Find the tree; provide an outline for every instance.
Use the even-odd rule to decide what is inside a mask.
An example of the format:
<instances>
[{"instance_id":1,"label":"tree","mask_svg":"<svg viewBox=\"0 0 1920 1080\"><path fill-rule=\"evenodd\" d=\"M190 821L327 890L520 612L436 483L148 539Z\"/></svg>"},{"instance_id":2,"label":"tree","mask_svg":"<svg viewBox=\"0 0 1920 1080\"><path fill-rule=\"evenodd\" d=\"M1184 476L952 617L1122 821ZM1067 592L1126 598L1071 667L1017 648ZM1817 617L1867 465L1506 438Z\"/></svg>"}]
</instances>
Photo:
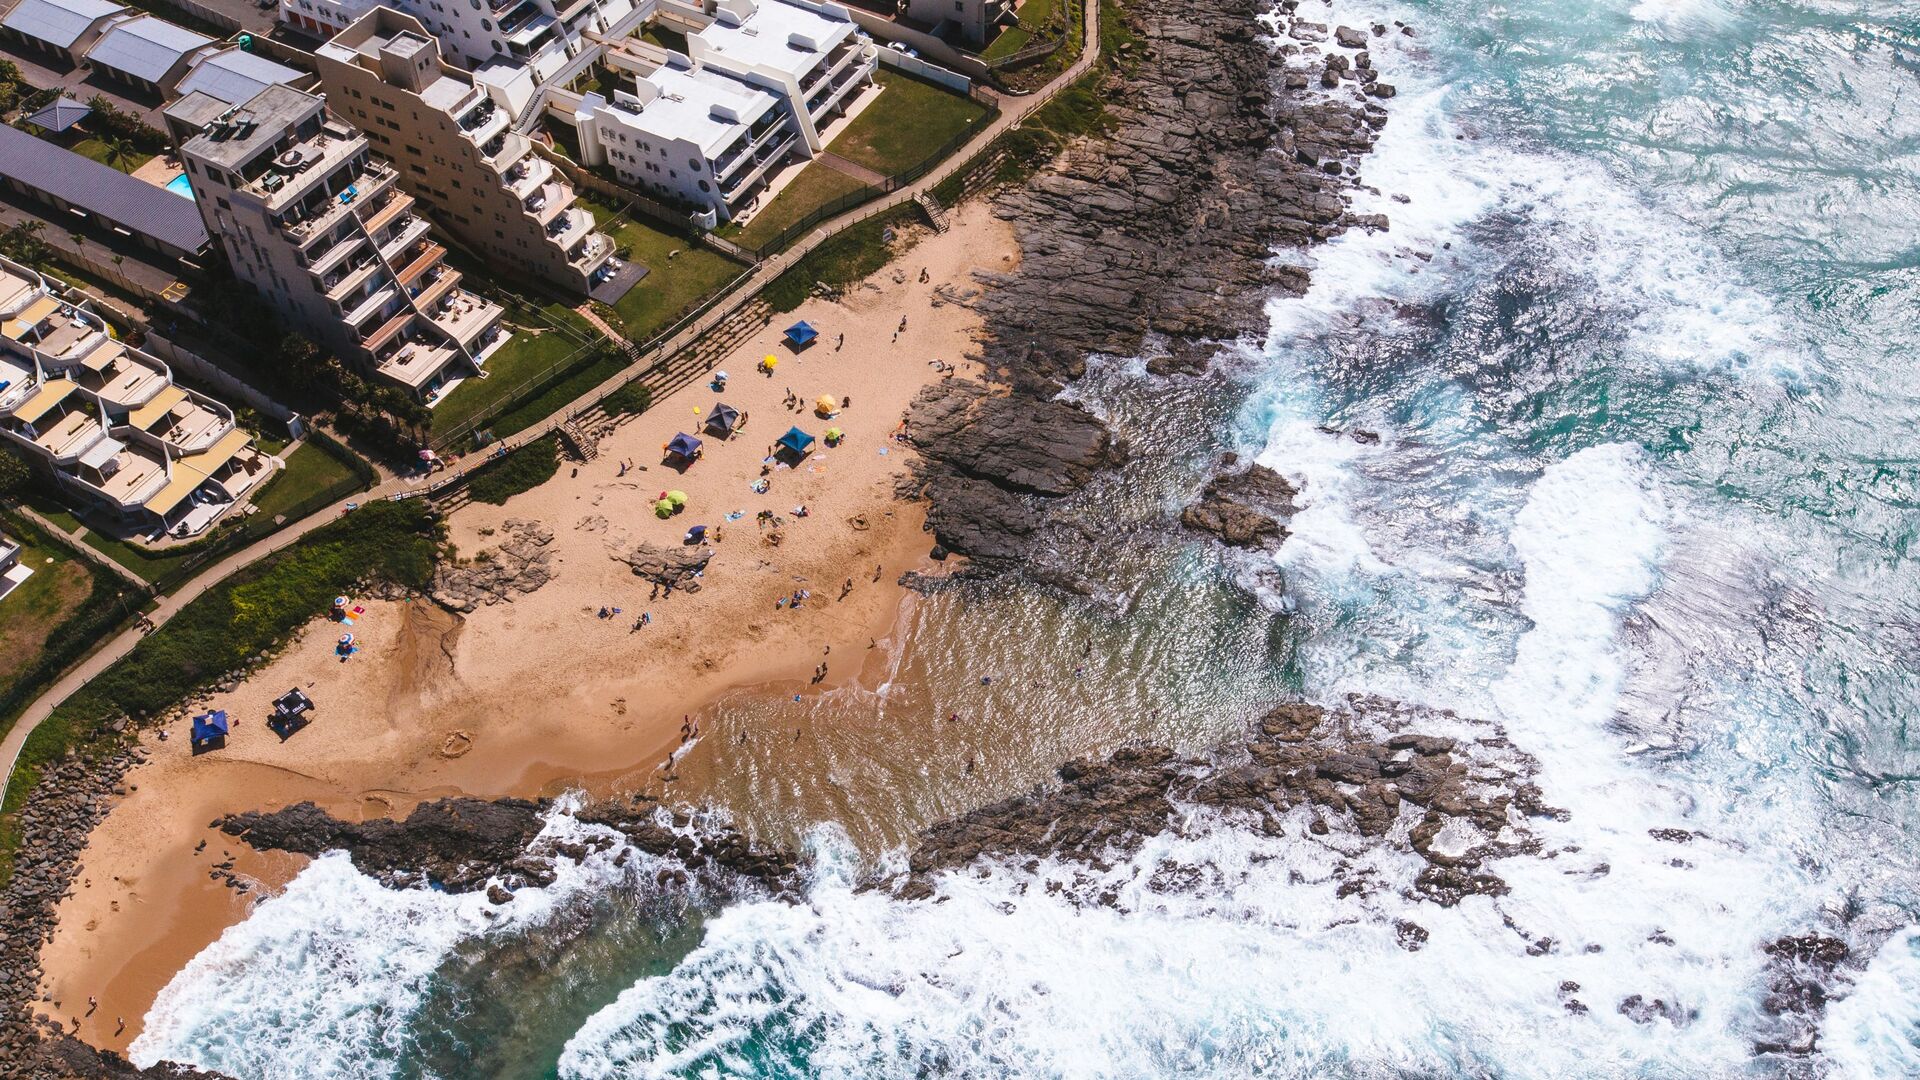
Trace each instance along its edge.
<instances>
[{"instance_id":1,"label":"tree","mask_svg":"<svg viewBox=\"0 0 1920 1080\"><path fill-rule=\"evenodd\" d=\"M25 221L14 225L0 233L0 253L17 262L30 266L44 265L51 257L51 249L41 237L44 225L41 221Z\"/></svg>"},{"instance_id":2,"label":"tree","mask_svg":"<svg viewBox=\"0 0 1920 1080\"><path fill-rule=\"evenodd\" d=\"M10 498L24 488L31 479L31 471L25 462L11 451L0 450L0 499Z\"/></svg>"},{"instance_id":3,"label":"tree","mask_svg":"<svg viewBox=\"0 0 1920 1080\"><path fill-rule=\"evenodd\" d=\"M110 134L103 137L105 163L122 170L127 163L135 161L139 156L139 152L125 135Z\"/></svg>"}]
</instances>

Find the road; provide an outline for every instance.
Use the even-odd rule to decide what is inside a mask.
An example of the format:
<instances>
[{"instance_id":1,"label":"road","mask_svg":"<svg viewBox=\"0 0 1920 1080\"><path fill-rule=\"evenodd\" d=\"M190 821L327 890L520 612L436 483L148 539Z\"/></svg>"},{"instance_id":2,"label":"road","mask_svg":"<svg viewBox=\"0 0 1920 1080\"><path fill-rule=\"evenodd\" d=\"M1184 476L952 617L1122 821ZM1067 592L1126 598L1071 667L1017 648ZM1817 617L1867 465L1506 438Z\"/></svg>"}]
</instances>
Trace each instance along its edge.
<instances>
[{"instance_id":1,"label":"road","mask_svg":"<svg viewBox=\"0 0 1920 1080\"><path fill-rule=\"evenodd\" d=\"M959 151L916 183L828 221L792 248L763 262L733 296L681 331L658 355L665 358L680 352L744 305L787 269L836 234L876 214L887 212L930 190L962 168L995 139L1033 114L1058 92L1082 76L1099 58L1098 3L1085 3L1083 51L1075 63L1040 91L1011 100L998 116ZM322 510L221 560L167 596L149 616L154 626L161 626L193 600L238 571L292 543L347 511L348 503L361 503L417 492L423 484L419 478L397 478ZM134 648L145 633L138 627L125 631L75 666L27 707L0 743L9 784L25 740L58 706ZM650 359L638 362L587 393L545 421L501 443L510 450L546 436L578 412L664 360Z\"/></svg>"}]
</instances>

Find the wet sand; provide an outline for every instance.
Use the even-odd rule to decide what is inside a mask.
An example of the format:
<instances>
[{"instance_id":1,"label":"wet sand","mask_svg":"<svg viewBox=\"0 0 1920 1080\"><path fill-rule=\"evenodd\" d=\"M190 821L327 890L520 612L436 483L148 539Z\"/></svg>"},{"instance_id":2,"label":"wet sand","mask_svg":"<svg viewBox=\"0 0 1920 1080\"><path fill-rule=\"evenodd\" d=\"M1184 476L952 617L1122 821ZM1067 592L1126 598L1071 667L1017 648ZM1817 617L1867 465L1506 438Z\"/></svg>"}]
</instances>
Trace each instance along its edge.
<instances>
[{"instance_id":1,"label":"wet sand","mask_svg":"<svg viewBox=\"0 0 1920 1080\"><path fill-rule=\"evenodd\" d=\"M80 1016L82 1038L123 1050L159 989L198 951L301 869L304 859L256 854L208 827L218 815L311 800L345 818L404 814L418 801L457 793L485 797L641 789L670 796L682 723L719 697L743 691L809 695L885 678L885 640L913 597L896 582L906 570L932 570L921 508L895 497L912 455L893 435L913 394L939 374L930 359L957 363L967 378L979 320L961 299L978 290L972 270L1010 271L1018 249L1008 227L976 204L837 303L814 300L770 326L718 365L733 377L723 395L697 384L666 398L601 441L598 457L501 506L470 504L450 515L449 536L465 559L499 544L508 520L536 520L552 528L553 579L533 593L459 617L429 603L354 598L357 653L344 662L334 654L341 627L321 617L255 676L200 706L228 710L235 728L225 748L192 756L184 720L145 740L152 760L127 775L128 792L93 835L42 962L49 1015ZM639 542L676 547L693 524L720 530L699 591L650 599L650 584L617 558ZM746 429L731 440L706 439L704 456L682 474L661 464L661 447L677 431L694 432L715 399L748 413ZM847 441L769 475L770 492L751 491L771 443L793 423L818 436L837 425ZM317 704L313 724L283 741L264 726L271 699L300 686ZM797 356L778 343L781 328L802 317L821 329L822 340ZM668 488L688 493L688 509L667 521L653 516L652 499ZM785 518L776 547L754 520L763 508ZM822 393L852 401L829 420L811 412ZM796 612L776 604L802 588L813 594ZM782 358L771 378L753 370L767 353ZM803 402L798 413L781 404L789 389ZM84 1017L89 994L101 1003Z\"/></svg>"}]
</instances>

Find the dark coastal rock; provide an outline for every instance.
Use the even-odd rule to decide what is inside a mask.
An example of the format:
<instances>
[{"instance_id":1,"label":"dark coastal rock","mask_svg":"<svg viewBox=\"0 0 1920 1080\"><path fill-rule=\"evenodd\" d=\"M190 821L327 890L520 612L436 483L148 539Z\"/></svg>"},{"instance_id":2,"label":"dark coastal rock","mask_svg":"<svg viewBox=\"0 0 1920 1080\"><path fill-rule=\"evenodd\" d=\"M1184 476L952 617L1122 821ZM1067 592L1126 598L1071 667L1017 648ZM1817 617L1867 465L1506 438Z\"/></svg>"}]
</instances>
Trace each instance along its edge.
<instances>
[{"instance_id":1,"label":"dark coastal rock","mask_svg":"<svg viewBox=\"0 0 1920 1080\"><path fill-rule=\"evenodd\" d=\"M535 591L553 578L553 556L549 547L554 537L553 530L541 522L509 518L504 524L506 539L495 548L484 549L472 559L459 564L444 560L437 569L429 594L438 603L454 611L470 613L480 606L512 601L515 597Z\"/></svg>"},{"instance_id":2,"label":"dark coastal rock","mask_svg":"<svg viewBox=\"0 0 1920 1080\"><path fill-rule=\"evenodd\" d=\"M1812 931L1802 935L1782 937L1766 945L1766 991L1761 1003L1769 1021L1755 1039L1754 1048L1757 1053L1804 1057L1816 1049L1820 1021L1833 990L1850 982L1842 967L1853 960L1851 949L1844 941Z\"/></svg>"},{"instance_id":3,"label":"dark coastal rock","mask_svg":"<svg viewBox=\"0 0 1920 1080\"><path fill-rule=\"evenodd\" d=\"M1243 471L1223 474L1214 478L1203 491L1200 501L1182 511L1181 522L1187 528L1211 534L1230 546L1271 550L1279 547L1289 534L1284 522L1298 511L1293 501L1299 492L1290 482L1269 468L1256 464Z\"/></svg>"},{"instance_id":4,"label":"dark coastal rock","mask_svg":"<svg viewBox=\"0 0 1920 1080\"><path fill-rule=\"evenodd\" d=\"M711 559L712 550L704 547L662 547L643 543L637 544L626 553L612 556L618 561L625 562L636 576L640 576L660 585L695 592L701 588L699 574Z\"/></svg>"},{"instance_id":5,"label":"dark coastal rock","mask_svg":"<svg viewBox=\"0 0 1920 1080\"><path fill-rule=\"evenodd\" d=\"M929 524L944 547L971 557L975 572L988 573L1020 566L1055 520L1049 502L1078 491L1099 471L1119 463L1119 448L1095 433L1100 421L1056 397L1083 370L1089 353L1138 355L1149 338L1167 345L1148 365L1154 372L1193 372L1214 343L1265 330L1265 302L1275 292L1302 294L1309 283L1304 269L1273 265L1272 248L1317 244L1345 230L1351 165L1371 147L1377 131L1365 97L1350 79L1335 94L1310 89L1290 71L1276 97L1277 66L1288 62L1250 30L1267 8L1254 0L1171 0L1130 25L1141 46L1136 62L1108 75L1102 93L1114 123L1108 133L1072 145L1045 175L999 196L995 211L1012 223L1023 247L1019 270L995 279L979 301L989 339L982 360L997 388L987 393L965 380L946 380L916 403L908 427L921 453L918 490L930 500ZM1326 26L1291 20L1285 30L1298 40L1326 40ZM964 439L947 438L956 415L979 421ZM1041 568L1035 577L1072 581Z\"/></svg>"},{"instance_id":6,"label":"dark coastal rock","mask_svg":"<svg viewBox=\"0 0 1920 1080\"><path fill-rule=\"evenodd\" d=\"M362 822L342 822L308 801L269 813L251 812L220 818L216 827L260 850L278 850L313 856L332 850L346 850L359 871L387 883L401 885L425 882L455 893L484 888L500 867L519 858L544 825L544 805L524 799L485 800L470 798L450 798L419 804L405 820L373 819Z\"/></svg>"},{"instance_id":7,"label":"dark coastal rock","mask_svg":"<svg viewBox=\"0 0 1920 1080\"><path fill-rule=\"evenodd\" d=\"M1131 747L1100 760L1075 760L1058 769L1059 785L1002 801L925 830L899 878L870 884L908 900L934 896L936 875L988 861L1012 862L1048 857L1099 866L1130 855L1194 808L1203 807L1269 823L1296 810L1310 815L1307 832L1327 836L1337 823L1350 833L1386 841L1402 814L1419 814L1407 845L1429 863L1410 886L1412 895L1448 907L1469 895L1504 893L1507 885L1483 865L1491 859L1537 850L1537 841L1516 822L1560 813L1547 806L1530 778L1537 765L1513 748L1495 727L1357 694L1335 710L1296 702L1274 708L1241 742L1218 748L1208 757L1184 757L1165 747ZM1470 742L1402 730L1428 720L1481 727L1487 734ZM1403 945L1414 947L1425 938L1408 930Z\"/></svg>"}]
</instances>

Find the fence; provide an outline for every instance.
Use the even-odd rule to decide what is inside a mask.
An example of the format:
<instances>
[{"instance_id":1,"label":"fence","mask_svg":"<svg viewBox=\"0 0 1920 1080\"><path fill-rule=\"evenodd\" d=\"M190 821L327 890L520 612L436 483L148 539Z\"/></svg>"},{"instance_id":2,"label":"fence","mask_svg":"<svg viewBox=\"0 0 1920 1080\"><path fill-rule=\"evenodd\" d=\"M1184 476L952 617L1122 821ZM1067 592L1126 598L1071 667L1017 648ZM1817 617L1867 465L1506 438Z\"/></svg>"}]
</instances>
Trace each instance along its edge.
<instances>
[{"instance_id":1,"label":"fence","mask_svg":"<svg viewBox=\"0 0 1920 1080\"><path fill-rule=\"evenodd\" d=\"M149 328L140 347L197 381L214 387L222 399L238 399L256 410L283 422L292 422L297 413L220 367Z\"/></svg>"},{"instance_id":2,"label":"fence","mask_svg":"<svg viewBox=\"0 0 1920 1080\"><path fill-rule=\"evenodd\" d=\"M970 94L973 86L973 79L964 74L891 48L881 48L878 52L879 61L884 65L896 68L913 76L962 94Z\"/></svg>"}]
</instances>

